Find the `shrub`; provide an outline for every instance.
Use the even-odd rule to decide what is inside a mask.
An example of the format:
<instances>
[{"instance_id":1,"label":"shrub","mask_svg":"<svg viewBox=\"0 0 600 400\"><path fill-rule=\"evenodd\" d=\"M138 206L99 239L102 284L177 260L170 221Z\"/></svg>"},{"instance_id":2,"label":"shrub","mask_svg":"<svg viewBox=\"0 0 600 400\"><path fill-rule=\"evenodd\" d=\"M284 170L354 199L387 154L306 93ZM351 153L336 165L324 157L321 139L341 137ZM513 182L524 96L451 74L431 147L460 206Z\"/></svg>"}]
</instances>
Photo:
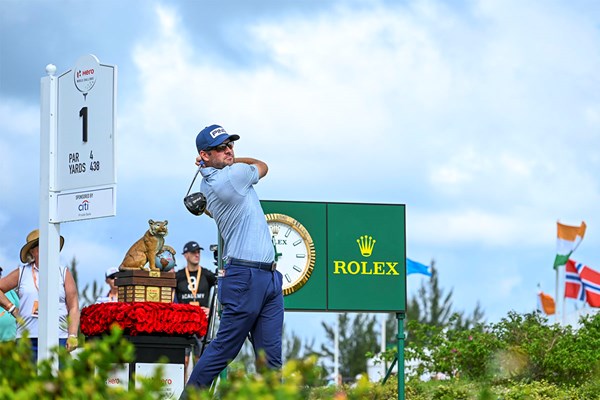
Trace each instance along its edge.
<instances>
[{"instance_id":1,"label":"shrub","mask_svg":"<svg viewBox=\"0 0 600 400\"><path fill-rule=\"evenodd\" d=\"M5 342L0 344L0 399L39 399L127 399L136 400L159 399L161 383L160 378L162 372L158 368L153 378L141 380L141 387L128 391L107 386L106 381L113 364L127 363L133 360L134 350L132 345L122 338L121 331L117 328L102 339L87 342L77 357L72 357L63 347L51 349L51 358L34 365L29 342L25 339L18 342ZM53 362L58 362L62 367L57 371L52 368Z\"/></svg>"},{"instance_id":2,"label":"shrub","mask_svg":"<svg viewBox=\"0 0 600 400\"><path fill-rule=\"evenodd\" d=\"M544 359L543 366L545 371L544 378L552 382L579 385L591 380L597 381L600 376L600 314L596 314L593 318L585 317L581 320L581 327L577 332L573 332L569 329L565 329L565 332L557 338L555 342L549 349Z\"/></svg>"},{"instance_id":3,"label":"shrub","mask_svg":"<svg viewBox=\"0 0 600 400\"><path fill-rule=\"evenodd\" d=\"M407 327L413 339L407 347L405 354L407 360L418 360L418 366L411 376L420 376L424 373L443 373L448 377L463 377L473 380L484 382L520 381L531 382L544 380L548 382L566 385L582 385L600 377L600 314L584 318L578 331L574 331L570 326L562 327L557 324L550 325L539 313L521 314L511 312L497 324L479 325L469 329L450 329L443 327L431 326L410 321Z\"/></svg>"}]
</instances>

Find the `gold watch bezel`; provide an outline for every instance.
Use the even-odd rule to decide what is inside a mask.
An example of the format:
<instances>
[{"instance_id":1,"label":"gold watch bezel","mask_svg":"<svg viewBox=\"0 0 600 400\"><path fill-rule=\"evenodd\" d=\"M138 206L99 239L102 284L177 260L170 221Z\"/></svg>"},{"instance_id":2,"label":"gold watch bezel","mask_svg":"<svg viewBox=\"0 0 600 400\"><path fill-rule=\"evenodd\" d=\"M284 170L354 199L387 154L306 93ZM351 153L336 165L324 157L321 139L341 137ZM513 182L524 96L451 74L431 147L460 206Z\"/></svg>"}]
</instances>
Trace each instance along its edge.
<instances>
[{"instance_id":1,"label":"gold watch bezel","mask_svg":"<svg viewBox=\"0 0 600 400\"><path fill-rule=\"evenodd\" d=\"M299 222L294 218L284 214L278 213L270 213L265 215L267 222L279 222L288 225L298 233L302 239L307 249L307 260L300 277L290 286L286 288L283 288L283 292L284 296L291 294L297 291L302 287L303 287L310 277L314 269L315 261L315 247L311 236L307 229Z\"/></svg>"}]
</instances>

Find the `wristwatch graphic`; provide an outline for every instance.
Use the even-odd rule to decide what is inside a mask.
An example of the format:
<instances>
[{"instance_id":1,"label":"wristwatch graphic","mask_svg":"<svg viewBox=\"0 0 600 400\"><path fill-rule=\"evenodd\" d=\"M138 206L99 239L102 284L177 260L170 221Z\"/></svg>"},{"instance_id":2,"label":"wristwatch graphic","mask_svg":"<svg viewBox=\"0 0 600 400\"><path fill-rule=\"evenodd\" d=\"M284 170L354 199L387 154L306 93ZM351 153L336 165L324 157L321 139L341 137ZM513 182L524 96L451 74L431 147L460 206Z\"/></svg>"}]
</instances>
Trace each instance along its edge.
<instances>
[{"instance_id":1,"label":"wristwatch graphic","mask_svg":"<svg viewBox=\"0 0 600 400\"><path fill-rule=\"evenodd\" d=\"M275 260L277 263L277 269L283 274L283 294L288 295L297 291L307 282L311 275L315 264L315 250L314 243L309 233L303 225L295 219L285 214L273 213L265 215L269 226L276 254Z\"/></svg>"}]
</instances>

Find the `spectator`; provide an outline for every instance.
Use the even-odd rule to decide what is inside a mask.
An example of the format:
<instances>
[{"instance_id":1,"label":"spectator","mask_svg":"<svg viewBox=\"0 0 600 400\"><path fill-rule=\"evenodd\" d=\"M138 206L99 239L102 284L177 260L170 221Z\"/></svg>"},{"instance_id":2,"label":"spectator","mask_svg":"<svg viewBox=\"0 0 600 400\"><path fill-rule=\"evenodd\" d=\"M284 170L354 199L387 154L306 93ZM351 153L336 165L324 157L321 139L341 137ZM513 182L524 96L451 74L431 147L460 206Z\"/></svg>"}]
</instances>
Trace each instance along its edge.
<instances>
[{"instance_id":1,"label":"spectator","mask_svg":"<svg viewBox=\"0 0 600 400\"><path fill-rule=\"evenodd\" d=\"M34 359L37 360L38 340L38 321L39 295L38 276L40 267L39 252L39 231L35 229L27 235L26 242L20 253L20 258L24 265L12 271L5 277L0 280L0 305L16 317L20 316L24 323L17 326L17 339L21 338L26 330L31 341ZM80 315L78 296L76 285L70 270L64 266L59 266L57 271L60 277L58 312L59 318L59 344L65 346L69 352L77 348L78 342L77 336L79 327ZM7 297L3 294L11 290L16 290L19 298L19 309L14 303L5 301ZM64 238L60 236L60 250L64 243Z\"/></svg>"},{"instance_id":2,"label":"spectator","mask_svg":"<svg viewBox=\"0 0 600 400\"><path fill-rule=\"evenodd\" d=\"M16 339L16 321L12 314L7 311L9 310L2 310L0 313L0 341L10 341ZM19 300L16 291L12 290L6 293L7 298L15 307L17 310L19 306ZM3 270L0 266L0 279L2 276L2 272Z\"/></svg>"},{"instance_id":3,"label":"spectator","mask_svg":"<svg viewBox=\"0 0 600 400\"><path fill-rule=\"evenodd\" d=\"M115 284L116 276L119 271L119 269L115 267L110 267L105 273L105 281L109 288L108 293L104 296L99 296L96 301L96 303L113 302L118 302L118 288Z\"/></svg>"},{"instance_id":4,"label":"spectator","mask_svg":"<svg viewBox=\"0 0 600 400\"><path fill-rule=\"evenodd\" d=\"M209 316L210 296L211 289L216 285L217 281L215 274L200 265L200 254L203 249L194 241L189 241L183 248L183 255L187 263L184 268L176 272L176 280L177 284L175 292L177 303L190 304L200 307L207 317ZM198 338L196 336L196 343L192 348L188 348L186 352L185 366L187 367L189 359L189 354L193 353L193 363L199 358L201 345Z\"/></svg>"}]
</instances>

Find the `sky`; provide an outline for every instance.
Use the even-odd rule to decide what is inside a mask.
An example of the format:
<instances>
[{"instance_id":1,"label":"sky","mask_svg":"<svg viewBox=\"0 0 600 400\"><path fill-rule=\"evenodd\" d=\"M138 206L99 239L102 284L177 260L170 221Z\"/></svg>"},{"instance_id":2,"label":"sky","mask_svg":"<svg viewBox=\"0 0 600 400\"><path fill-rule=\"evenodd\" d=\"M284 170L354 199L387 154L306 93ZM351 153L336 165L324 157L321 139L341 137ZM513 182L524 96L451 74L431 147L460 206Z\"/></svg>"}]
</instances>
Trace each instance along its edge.
<instances>
[{"instance_id":1,"label":"sky","mask_svg":"<svg viewBox=\"0 0 600 400\"><path fill-rule=\"evenodd\" d=\"M78 57L92 53L103 63L118 66L116 135L117 216L61 224L60 231L66 240L60 262L78 259L80 285L103 280L105 270L120 263L128 248L146 232L149 219L170 221L167 243L180 252L185 242L196 239L205 249L217 239L213 220L189 214L181 203L195 172L195 134L214 122L241 136L235 155L259 158L269 164L269 173L256 187L260 199L273 200L406 204L406 256L427 265L434 259L442 289L453 292L454 309L470 313L479 301L488 322L497 322L512 310L521 313L535 310L538 284L546 293L555 294L556 221L578 226L584 220L589 230L573 258L600 270L600 134L600 4L594 1L428 1L351 0L347 1L82 1L0 0L0 264L6 272L19 266L19 253L27 234L38 225L40 209L40 82L47 64L56 64L58 74L73 68ZM286 313L286 325L305 339L322 339L321 321L333 321L333 314ZM407 276L408 295L414 294L426 276ZM212 255L205 250L201 264L211 267Z\"/></svg>"}]
</instances>

